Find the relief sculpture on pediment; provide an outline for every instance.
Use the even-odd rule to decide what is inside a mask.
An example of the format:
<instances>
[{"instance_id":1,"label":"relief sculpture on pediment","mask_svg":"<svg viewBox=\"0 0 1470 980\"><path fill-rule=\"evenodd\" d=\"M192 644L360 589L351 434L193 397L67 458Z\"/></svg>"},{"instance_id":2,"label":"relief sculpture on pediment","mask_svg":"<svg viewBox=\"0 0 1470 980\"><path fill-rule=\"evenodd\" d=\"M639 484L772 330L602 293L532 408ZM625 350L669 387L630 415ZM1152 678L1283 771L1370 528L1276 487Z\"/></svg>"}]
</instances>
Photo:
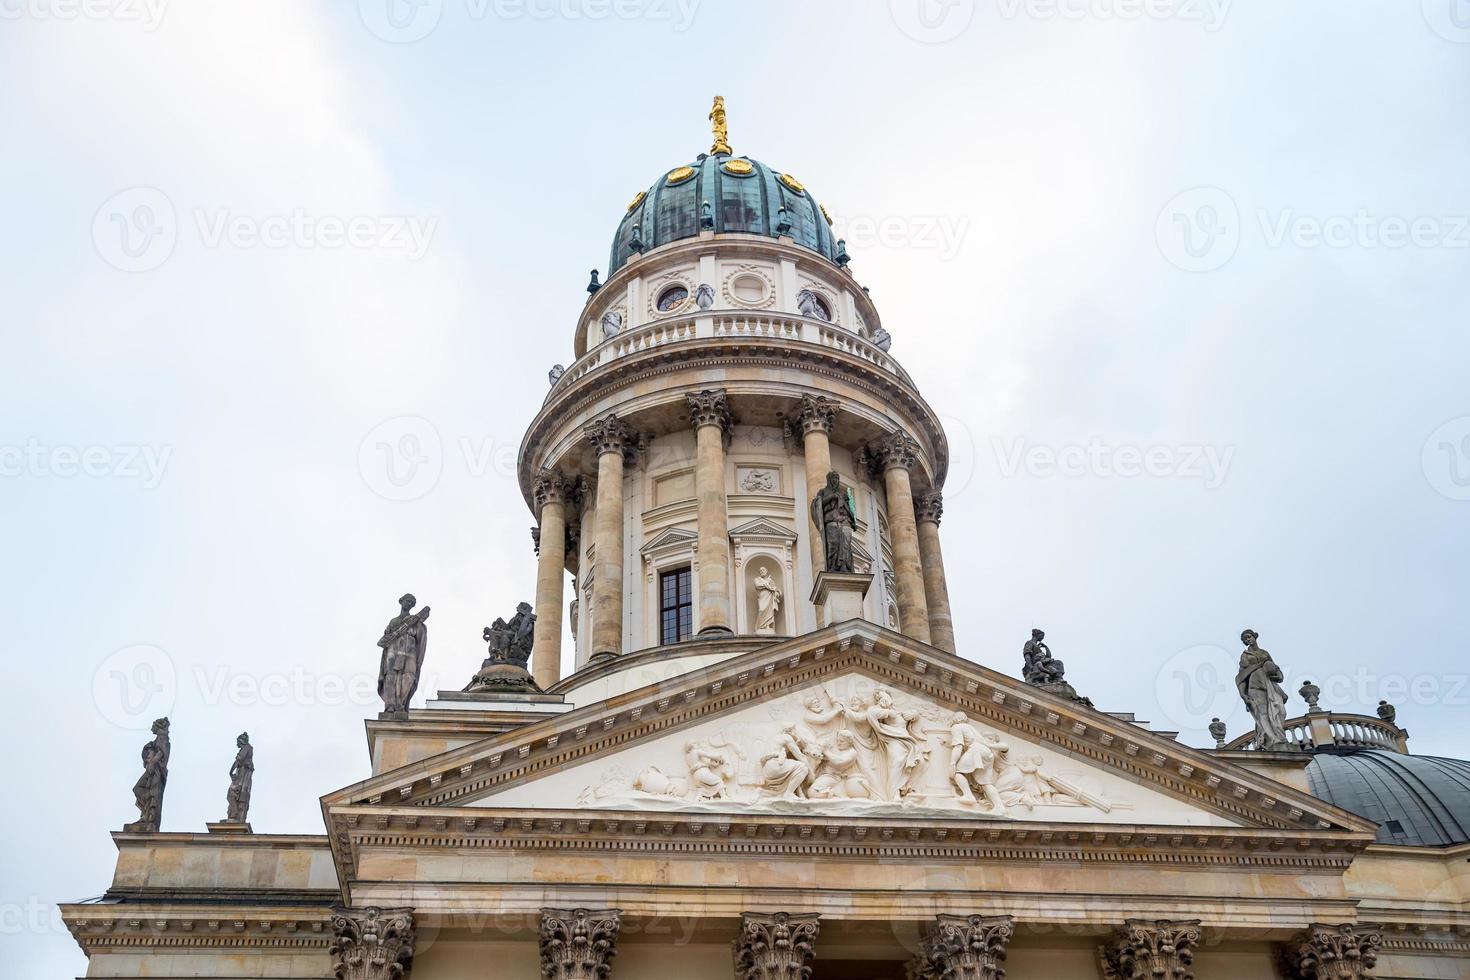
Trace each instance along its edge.
<instances>
[{"instance_id":1,"label":"relief sculpture on pediment","mask_svg":"<svg viewBox=\"0 0 1470 980\"><path fill-rule=\"evenodd\" d=\"M1107 812L1120 805L1085 784L1083 775L1061 771L1034 747L953 711L855 675L773 700L758 720L731 720L718 732L684 740L677 761L667 742L631 756L632 763L602 770L599 781L581 790L580 805L636 805L790 812L869 812L895 808L959 811L996 818L1031 818L1035 810L1077 806Z\"/></svg>"}]
</instances>

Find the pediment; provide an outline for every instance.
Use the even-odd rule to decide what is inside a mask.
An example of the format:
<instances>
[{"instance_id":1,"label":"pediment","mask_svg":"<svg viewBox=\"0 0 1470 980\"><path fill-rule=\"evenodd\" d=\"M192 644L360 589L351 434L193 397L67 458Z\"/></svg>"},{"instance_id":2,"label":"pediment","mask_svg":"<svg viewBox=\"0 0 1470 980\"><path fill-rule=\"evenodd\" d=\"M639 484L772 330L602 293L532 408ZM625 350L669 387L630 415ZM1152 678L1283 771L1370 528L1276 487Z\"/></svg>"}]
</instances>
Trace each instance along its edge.
<instances>
[{"instance_id":1,"label":"pediment","mask_svg":"<svg viewBox=\"0 0 1470 980\"><path fill-rule=\"evenodd\" d=\"M730 539L738 541L743 539L756 540L772 540L793 544L798 539L796 533L790 528L765 518L757 518L731 529L729 533Z\"/></svg>"},{"instance_id":2,"label":"pediment","mask_svg":"<svg viewBox=\"0 0 1470 980\"><path fill-rule=\"evenodd\" d=\"M647 542L640 550L640 554L647 556L671 550L679 550L684 548L697 546L698 536L696 532L681 527L672 527L664 530Z\"/></svg>"},{"instance_id":3,"label":"pediment","mask_svg":"<svg viewBox=\"0 0 1470 980\"><path fill-rule=\"evenodd\" d=\"M324 809L371 807L454 808L461 813L498 811L784 815L862 819L926 818L984 826L1032 824L1127 825L1230 832L1233 828L1269 830L1282 835L1364 835L1374 830L1371 823L1264 776L868 623L855 620L771 646L388 772L324 798ZM966 802L952 777L964 769L975 803ZM796 744L813 748L799 759L781 734L789 724ZM955 742L986 747L955 759ZM882 689L893 703L875 714ZM973 728L974 738L955 729L961 723ZM841 716L824 717L841 704Z\"/></svg>"}]
</instances>

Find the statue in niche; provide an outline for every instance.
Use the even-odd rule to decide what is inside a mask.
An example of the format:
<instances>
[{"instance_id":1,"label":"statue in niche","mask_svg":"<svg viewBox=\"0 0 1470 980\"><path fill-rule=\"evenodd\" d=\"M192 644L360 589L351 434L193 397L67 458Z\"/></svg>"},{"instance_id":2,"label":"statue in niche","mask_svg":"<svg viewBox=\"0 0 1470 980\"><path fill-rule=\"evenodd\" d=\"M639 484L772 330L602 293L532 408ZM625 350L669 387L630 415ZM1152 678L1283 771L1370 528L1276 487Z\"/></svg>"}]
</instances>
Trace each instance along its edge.
<instances>
[{"instance_id":1,"label":"statue in niche","mask_svg":"<svg viewBox=\"0 0 1470 980\"><path fill-rule=\"evenodd\" d=\"M809 288L800 289L797 297L799 313L804 317L826 321L830 318L825 312L820 300L815 291Z\"/></svg>"},{"instance_id":2,"label":"statue in niche","mask_svg":"<svg viewBox=\"0 0 1470 980\"><path fill-rule=\"evenodd\" d=\"M510 621L499 618L482 632L482 639L487 642L489 655L465 691L471 693L480 692L536 690L536 685L527 668L532 654L536 618L529 603L521 602Z\"/></svg>"},{"instance_id":3,"label":"statue in niche","mask_svg":"<svg viewBox=\"0 0 1470 980\"><path fill-rule=\"evenodd\" d=\"M825 485L813 499L811 507L812 520L817 527L821 528L826 571L835 573L852 574L854 570L853 545L853 533L856 528L856 520L849 497L842 486L839 473L829 472Z\"/></svg>"},{"instance_id":4,"label":"statue in niche","mask_svg":"<svg viewBox=\"0 0 1470 980\"><path fill-rule=\"evenodd\" d=\"M777 631L777 614L781 608L782 592L771 575L768 565L763 564L758 567L758 572L752 584L756 592L757 604L755 627L755 633L765 635L775 635Z\"/></svg>"},{"instance_id":5,"label":"statue in niche","mask_svg":"<svg viewBox=\"0 0 1470 980\"><path fill-rule=\"evenodd\" d=\"M623 323L623 316L619 311L610 310L601 318L601 328L604 340L610 339L622 331Z\"/></svg>"},{"instance_id":6,"label":"statue in niche","mask_svg":"<svg viewBox=\"0 0 1470 980\"><path fill-rule=\"evenodd\" d=\"M166 717L154 721L151 730L154 738L144 745L141 753L143 772L133 788L135 804L139 811L139 820L125 825L124 831L136 833L156 833L160 830L162 804L168 776L168 766L171 753L170 722Z\"/></svg>"},{"instance_id":7,"label":"statue in niche","mask_svg":"<svg viewBox=\"0 0 1470 980\"><path fill-rule=\"evenodd\" d=\"M1237 690L1255 721L1256 730L1254 746L1260 750L1277 750L1294 748L1285 733L1285 714L1286 693L1280 685L1285 676L1269 653L1258 645L1258 633L1247 628L1240 636L1246 648L1241 655L1236 681Z\"/></svg>"},{"instance_id":8,"label":"statue in niche","mask_svg":"<svg viewBox=\"0 0 1470 980\"><path fill-rule=\"evenodd\" d=\"M237 754L229 773L231 782L227 794L227 813L224 822L228 823L243 824L247 822L252 793L254 765L253 760L253 748L250 743L248 733L242 733L236 738Z\"/></svg>"},{"instance_id":9,"label":"statue in niche","mask_svg":"<svg viewBox=\"0 0 1470 980\"><path fill-rule=\"evenodd\" d=\"M696 290L695 298L698 309L703 310L707 310L713 307L715 299L715 292L713 287L708 283L701 283Z\"/></svg>"},{"instance_id":10,"label":"statue in niche","mask_svg":"<svg viewBox=\"0 0 1470 980\"><path fill-rule=\"evenodd\" d=\"M778 737L776 750L761 758L762 794L788 800L806 799L806 785L813 780L816 768L820 763L822 752L821 747L811 742L804 743L799 740L796 723L787 723Z\"/></svg>"},{"instance_id":11,"label":"statue in niche","mask_svg":"<svg viewBox=\"0 0 1470 980\"><path fill-rule=\"evenodd\" d=\"M426 621L431 611L428 606L416 613L411 612L417 601L411 593L399 598L400 614L389 621L377 645L382 649L377 692L384 701L384 716L406 715L409 704L417 689L425 656L427 636Z\"/></svg>"}]
</instances>

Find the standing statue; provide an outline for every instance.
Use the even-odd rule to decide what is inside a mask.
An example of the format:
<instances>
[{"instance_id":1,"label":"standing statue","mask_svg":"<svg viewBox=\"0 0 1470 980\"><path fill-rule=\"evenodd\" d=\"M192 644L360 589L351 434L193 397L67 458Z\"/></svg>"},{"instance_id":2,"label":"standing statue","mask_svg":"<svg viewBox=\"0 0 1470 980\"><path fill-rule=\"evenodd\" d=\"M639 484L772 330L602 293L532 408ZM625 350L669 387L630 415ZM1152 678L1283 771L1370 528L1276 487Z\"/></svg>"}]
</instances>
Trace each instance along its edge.
<instances>
[{"instance_id":1,"label":"standing statue","mask_svg":"<svg viewBox=\"0 0 1470 980\"><path fill-rule=\"evenodd\" d=\"M1236 676L1236 686L1256 724L1254 747L1259 750L1277 750L1294 748L1285 733L1285 712L1286 694L1280 684L1284 679L1283 673L1267 651L1258 646L1258 633L1247 628L1240 636L1246 647L1241 656L1239 670Z\"/></svg>"},{"instance_id":2,"label":"standing statue","mask_svg":"<svg viewBox=\"0 0 1470 980\"><path fill-rule=\"evenodd\" d=\"M382 649L377 693L384 699L384 715L406 715L409 704L419 685L426 649L427 636L426 621L431 610L427 606L415 614L411 611L418 600L410 593L399 598L400 614L389 621L377 645Z\"/></svg>"},{"instance_id":3,"label":"standing statue","mask_svg":"<svg viewBox=\"0 0 1470 980\"><path fill-rule=\"evenodd\" d=\"M733 151L729 143L728 127L724 100L722 96L715 96L711 111L708 117L712 125L713 141L710 155L731 155Z\"/></svg>"},{"instance_id":4,"label":"standing statue","mask_svg":"<svg viewBox=\"0 0 1470 980\"><path fill-rule=\"evenodd\" d=\"M134 833L156 833L160 830L162 804L168 776L168 766L171 749L169 733L170 723L166 717L155 721L152 726L153 739L144 745L141 753L143 773L133 788L135 804L139 811L139 820L125 825L124 831Z\"/></svg>"},{"instance_id":5,"label":"standing statue","mask_svg":"<svg viewBox=\"0 0 1470 980\"><path fill-rule=\"evenodd\" d=\"M777 633L776 617L781 607L782 592L777 586L770 573L769 566L762 564L759 568L753 583L757 598L757 607L755 630L756 634L773 635Z\"/></svg>"},{"instance_id":6,"label":"standing statue","mask_svg":"<svg viewBox=\"0 0 1470 980\"><path fill-rule=\"evenodd\" d=\"M254 767L253 758L253 748L250 743L248 733L241 733L237 739L237 755L230 771L231 784L227 793L227 813L224 823L246 824L251 800Z\"/></svg>"},{"instance_id":7,"label":"standing statue","mask_svg":"<svg viewBox=\"0 0 1470 980\"><path fill-rule=\"evenodd\" d=\"M850 574L854 572L852 538L857 523L850 499L841 485L839 473L829 472L825 486L820 490L812 501L811 510L813 523L821 530L826 572Z\"/></svg>"},{"instance_id":8,"label":"standing statue","mask_svg":"<svg viewBox=\"0 0 1470 980\"><path fill-rule=\"evenodd\" d=\"M488 644L489 655L465 690L470 692L538 690L527 666L532 655L536 617L530 603L520 602L510 622L498 617L493 625L484 629L482 637Z\"/></svg>"}]
</instances>

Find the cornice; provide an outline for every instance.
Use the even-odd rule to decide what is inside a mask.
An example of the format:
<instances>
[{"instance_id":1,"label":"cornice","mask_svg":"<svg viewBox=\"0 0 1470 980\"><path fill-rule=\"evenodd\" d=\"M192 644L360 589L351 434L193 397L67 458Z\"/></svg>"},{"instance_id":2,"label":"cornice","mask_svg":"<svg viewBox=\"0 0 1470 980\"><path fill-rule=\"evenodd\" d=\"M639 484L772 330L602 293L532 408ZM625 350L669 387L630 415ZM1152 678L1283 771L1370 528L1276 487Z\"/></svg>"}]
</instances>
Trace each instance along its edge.
<instances>
[{"instance_id":1,"label":"cornice","mask_svg":"<svg viewBox=\"0 0 1470 980\"><path fill-rule=\"evenodd\" d=\"M325 953L331 941L331 900L320 906L276 907L241 905L203 909L169 904L73 904L60 906L63 920L79 946L87 953L138 949L209 949L266 951L319 950Z\"/></svg>"}]
</instances>

